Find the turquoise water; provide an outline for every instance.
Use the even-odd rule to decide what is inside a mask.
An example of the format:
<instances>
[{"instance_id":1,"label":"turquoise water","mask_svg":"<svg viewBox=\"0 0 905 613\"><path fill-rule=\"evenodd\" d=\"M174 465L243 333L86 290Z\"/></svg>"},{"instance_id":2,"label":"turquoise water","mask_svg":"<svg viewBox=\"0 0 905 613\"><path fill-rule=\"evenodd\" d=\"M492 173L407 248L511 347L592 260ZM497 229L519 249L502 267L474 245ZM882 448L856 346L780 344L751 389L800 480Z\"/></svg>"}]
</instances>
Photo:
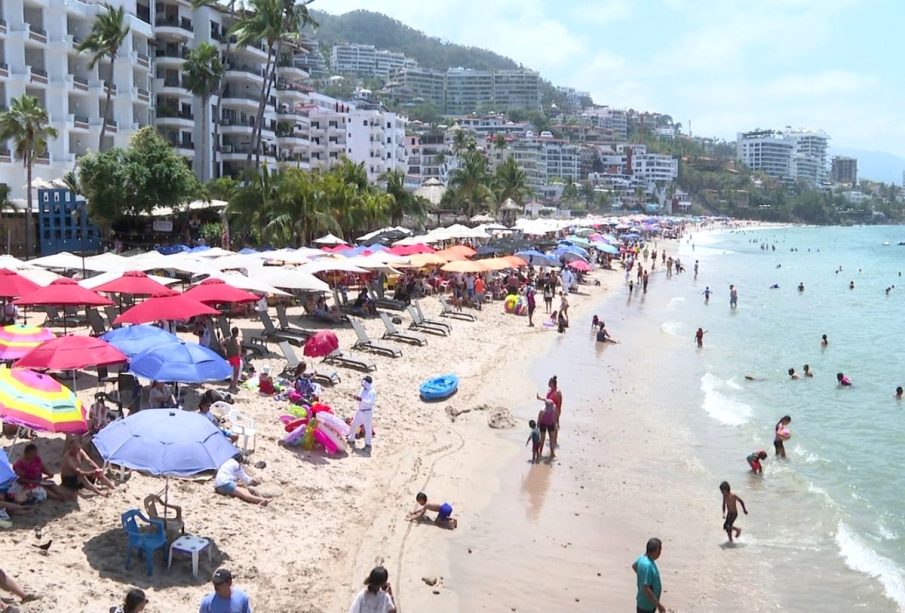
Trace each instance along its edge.
<instances>
[{"instance_id":1,"label":"turquoise water","mask_svg":"<svg viewBox=\"0 0 905 613\"><path fill-rule=\"evenodd\" d=\"M749 555L769 560L779 606L792 610L832 610L833 593L852 605L873 608L880 593L905 611L905 518L899 474L905 458L905 402L894 399L895 386L904 385L901 312L905 301L905 257L905 227L876 227L763 229L694 236L682 245L680 255L688 271L669 280L659 274L654 289L669 296L667 308L647 313L659 321L664 343L676 343L671 384L697 387L700 394L690 408L692 422L705 442L701 456L715 477L729 479L759 516L747 539ZM793 417L787 462L773 458L772 433L775 422L786 413ZM745 455L762 447L770 454L763 480L746 474ZM815 377L791 381L786 373L790 367L801 373L804 363L811 365ZM730 311L727 294L730 282L739 288L739 308ZM699 325L707 331L703 350L694 349L692 335ZM854 381L850 389L837 386L835 374L842 371ZM815 593L830 598L824 607L814 607ZM714 292L707 306L701 293L707 284ZM691 271L694 260L700 260L700 275L696 282ZM828 334L829 346L821 349L820 335ZM746 373L764 379L746 382ZM777 249L761 250L765 242Z\"/></svg>"}]
</instances>

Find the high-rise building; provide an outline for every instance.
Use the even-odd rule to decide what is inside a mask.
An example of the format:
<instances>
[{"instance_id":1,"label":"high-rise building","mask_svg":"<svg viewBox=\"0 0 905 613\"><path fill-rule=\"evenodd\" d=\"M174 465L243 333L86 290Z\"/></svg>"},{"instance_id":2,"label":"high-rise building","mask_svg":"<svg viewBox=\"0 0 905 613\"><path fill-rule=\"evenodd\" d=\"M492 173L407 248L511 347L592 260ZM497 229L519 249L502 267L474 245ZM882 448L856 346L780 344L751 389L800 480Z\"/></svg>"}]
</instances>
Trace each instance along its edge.
<instances>
[{"instance_id":1,"label":"high-rise building","mask_svg":"<svg viewBox=\"0 0 905 613\"><path fill-rule=\"evenodd\" d=\"M546 187L555 180L576 182L580 180L580 146L565 141L546 137L537 137L533 135L510 143L507 150L509 156L515 159L520 168L526 175L527 183L537 196L543 196Z\"/></svg>"},{"instance_id":2,"label":"high-rise building","mask_svg":"<svg viewBox=\"0 0 905 613\"><path fill-rule=\"evenodd\" d=\"M406 119L394 113L386 111L378 107L372 108L360 108L350 111L346 127L346 156L355 163L363 163L369 179L372 183L377 182L384 173L392 171L407 172L408 162L405 135Z\"/></svg>"},{"instance_id":3,"label":"high-rise building","mask_svg":"<svg viewBox=\"0 0 905 613\"><path fill-rule=\"evenodd\" d=\"M760 130L737 134L737 159L754 171L763 172L769 176L794 182L801 181L814 187L826 181L827 175L826 160L829 137L821 131L799 130L788 129L782 132L770 130Z\"/></svg>"},{"instance_id":4,"label":"high-rise building","mask_svg":"<svg viewBox=\"0 0 905 613\"><path fill-rule=\"evenodd\" d=\"M331 56L331 69L338 73L350 73L362 75L371 75L376 71L377 49L372 45L366 45L351 43L341 43L333 46Z\"/></svg>"},{"instance_id":5,"label":"high-rise building","mask_svg":"<svg viewBox=\"0 0 905 613\"><path fill-rule=\"evenodd\" d=\"M446 71L446 100L445 115L462 115L478 111L492 111L494 104L494 71L488 71L457 68Z\"/></svg>"},{"instance_id":6,"label":"high-rise building","mask_svg":"<svg viewBox=\"0 0 905 613\"><path fill-rule=\"evenodd\" d=\"M406 95L409 101L415 104L422 103L430 103L441 113L445 112L446 100L445 92L446 82L445 74L442 72L410 67L395 72L393 78Z\"/></svg>"},{"instance_id":7,"label":"high-rise building","mask_svg":"<svg viewBox=\"0 0 905 613\"><path fill-rule=\"evenodd\" d=\"M853 186L857 184L857 158L841 156L834 156L831 161L831 169L830 178L833 184L847 184Z\"/></svg>"},{"instance_id":8,"label":"high-rise building","mask_svg":"<svg viewBox=\"0 0 905 613\"><path fill-rule=\"evenodd\" d=\"M605 106L597 106L592 108L586 109L581 113L581 117L590 122L591 126L601 129L603 132L602 137L605 142L623 142L627 139L628 127L627 116L625 111L621 109L616 109Z\"/></svg>"}]
</instances>

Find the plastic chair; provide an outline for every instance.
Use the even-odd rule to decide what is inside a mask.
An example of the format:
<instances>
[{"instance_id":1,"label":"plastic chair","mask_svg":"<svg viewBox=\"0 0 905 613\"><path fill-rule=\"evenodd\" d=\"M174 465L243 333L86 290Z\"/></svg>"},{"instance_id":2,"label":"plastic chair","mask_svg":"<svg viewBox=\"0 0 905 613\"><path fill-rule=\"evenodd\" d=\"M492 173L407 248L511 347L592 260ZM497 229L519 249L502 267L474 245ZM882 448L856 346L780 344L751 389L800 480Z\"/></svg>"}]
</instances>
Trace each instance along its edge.
<instances>
[{"instance_id":1,"label":"plastic chair","mask_svg":"<svg viewBox=\"0 0 905 613\"><path fill-rule=\"evenodd\" d=\"M256 446L256 427L254 418L245 416L237 409L233 408L228 413L226 417L230 423L232 432L242 437L242 444L243 452L248 453L249 441L252 441L252 451Z\"/></svg>"},{"instance_id":2,"label":"plastic chair","mask_svg":"<svg viewBox=\"0 0 905 613\"><path fill-rule=\"evenodd\" d=\"M146 517L137 509L133 509L121 514L122 524L127 536L127 547L125 567L128 571L130 564L130 557L133 549L137 549L143 553L146 561L148 577L153 574L153 552L158 549L163 550L165 557L167 543L164 522L158 519L150 519ZM143 531L137 522L137 518L150 525L151 531Z\"/></svg>"},{"instance_id":3,"label":"plastic chair","mask_svg":"<svg viewBox=\"0 0 905 613\"><path fill-rule=\"evenodd\" d=\"M184 521L182 518L182 508L164 501L159 494L152 494L145 497L144 502L144 507L150 519L158 519L164 522L165 529L165 533L168 539L177 538L184 533ZM163 513L158 513L158 505L161 509Z\"/></svg>"}]
</instances>

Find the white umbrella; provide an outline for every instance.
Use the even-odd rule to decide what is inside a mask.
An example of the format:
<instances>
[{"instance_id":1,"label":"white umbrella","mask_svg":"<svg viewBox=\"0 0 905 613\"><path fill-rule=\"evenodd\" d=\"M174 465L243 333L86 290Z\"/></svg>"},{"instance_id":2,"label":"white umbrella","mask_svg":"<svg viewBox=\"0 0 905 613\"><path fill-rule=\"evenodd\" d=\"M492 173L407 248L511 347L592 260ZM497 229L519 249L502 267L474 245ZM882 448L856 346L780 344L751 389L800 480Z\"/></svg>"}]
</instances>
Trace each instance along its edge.
<instances>
[{"instance_id":1,"label":"white umbrella","mask_svg":"<svg viewBox=\"0 0 905 613\"><path fill-rule=\"evenodd\" d=\"M393 243L394 246L405 246L423 244L427 244L425 241L428 235L421 235L419 236L413 236L407 237Z\"/></svg>"},{"instance_id":2,"label":"white umbrella","mask_svg":"<svg viewBox=\"0 0 905 613\"><path fill-rule=\"evenodd\" d=\"M218 272L211 275L207 278L214 278L219 279L231 286L236 288L258 293L277 295L291 295L258 278L259 273L265 269L255 269L255 277L249 277L243 274L236 272Z\"/></svg>"},{"instance_id":3,"label":"white umbrella","mask_svg":"<svg viewBox=\"0 0 905 613\"><path fill-rule=\"evenodd\" d=\"M357 273L364 273L369 271L350 263L348 259L330 258L322 258L300 267L299 270L308 274L312 274L329 271L339 271Z\"/></svg>"},{"instance_id":4,"label":"white umbrella","mask_svg":"<svg viewBox=\"0 0 905 613\"><path fill-rule=\"evenodd\" d=\"M208 263L212 266L220 270L235 269L243 269L248 270L255 269L264 265L264 260L257 255L235 254L215 258Z\"/></svg>"},{"instance_id":5,"label":"white umbrella","mask_svg":"<svg viewBox=\"0 0 905 613\"><path fill-rule=\"evenodd\" d=\"M340 238L328 233L328 234L312 241L316 244L321 245L335 245L348 244L344 240Z\"/></svg>"},{"instance_id":6,"label":"white umbrella","mask_svg":"<svg viewBox=\"0 0 905 613\"><path fill-rule=\"evenodd\" d=\"M18 269L20 267L26 267L27 263L14 257L10 255L0 255L0 268Z\"/></svg>"},{"instance_id":7,"label":"white umbrella","mask_svg":"<svg viewBox=\"0 0 905 613\"><path fill-rule=\"evenodd\" d=\"M236 253L216 246L209 249L204 250L190 253L195 257L208 258L215 258L233 255Z\"/></svg>"},{"instance_id":8,"label":"white umbrella","mask_svg":"<svg viewBox=\"0 0 905 613\"><path fill-rule=\"evenodd\" d=\"M28 265L38 266L46 268L82 270L82 258L66 251L28 261Z\"/></svg>"},{"instance_id":9,"label":"white umbrella","mask_svg":"<svg viewBox=\"0 0 905 613\"><path fill-rule=\"evenodd\" d=\"M486 214L478 214L470 218L469 222L480 223L489 223L495 221L494 218Z\"/></svg>"},{"instance_id":10,"label":"white umbrella","mask_svg":"<svg viewBox=\"0 0 905 613\"><path fill-rule=\"evenodd\" d=\"M359 257L348 258L345 262L348 265L357 267L372 272L385 272L389 274L395 274L399 272L395 270L388 264L368 257L357 256ZM405 257L395 256L402 260L408 260Z\"/></svg>"},{"instance_id":11,"label":"white umbrella","mask_svg":"<svg viewBox=\"0 0 905 613\"><path fill-rule=\"evenodd\" d=\"M321 291L325 292L329 291L329 286L309 273L304 272L297 268L279 267L263 267L255 272L255 279L278 288L312 291Z\"/></svg>"},{"instance_id":12,"label":"white umbrella","mask_svg":"<svg viewBox=\"0 0 905 613\"><path fill-rule=\"evenodd\" d=\"M383 233L394 232L398 232L407 235L411 235L412 231L401 226L394 227L385 227L366 234L359 237L356 240L360 242L367 241Z\"/></svg>"},{"instance_id":13,"label":"white umbrella","mask_svg":"<svg viewBox=\"0 0 905 613\"><path fill-rule=\"evenodd\" d=\"M87 289L92 289L110 281L120 278L127 271L111 271L79 281L79 285ZM146 275L152 280L163 285L169 285L180 282L179 279L175 278L150 275Z\"/></svg>"},{"instance_id":14,"label":"white umbrella","mask_svg":"<svg viewBox=\"0 0 905 613\"><path fill-rule=\"evenodd\" d=\"M19 274L40 286L45 287L61 276L49 270L37 268L29 268L25 267L16 270Z\"/></svg>"},{"instance_id":15,"label":"white umbrella","mask_svg":"<svg viewBox=\"0 0 905 613\"><path fill-rule=\"evenodd\" d=\"M100 272L123 271L128 270L127 265L131 259L111 252L107 252L102 254L91 256L85 258L85 269L93 271Z\"/></svg>"}]
</instances>

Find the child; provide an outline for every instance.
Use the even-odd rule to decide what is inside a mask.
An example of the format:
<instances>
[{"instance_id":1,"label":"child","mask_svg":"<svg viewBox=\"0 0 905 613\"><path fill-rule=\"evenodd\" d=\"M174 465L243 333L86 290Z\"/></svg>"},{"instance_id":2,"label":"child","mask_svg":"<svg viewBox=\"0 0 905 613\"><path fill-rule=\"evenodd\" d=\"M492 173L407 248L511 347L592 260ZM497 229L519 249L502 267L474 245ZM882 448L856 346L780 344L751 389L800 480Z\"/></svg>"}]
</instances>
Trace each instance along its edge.
<instances>
[{"instance_id":1,"label":"child","mask_svg":"<svg viewBox=\"0 0 905 613\"><path fill-rule=\"evenodd\" d=\"M595 330L599 327L599 323L600 321L598 315L594 315L592 321L592 331L597 331Z\"/></svg>"},{"instance_id":2,"label":"child","mask_svg":"<svg viewBox=\"0 0 905 613\"><path fill-rule=\"evenodd\" d=\"M843 387L847 387L852 385L850 378L846 376L840 371L836 376L838 384Z\"/></svg>"},{"instance_id":3,"label":"child","mask_svg":"<svg viewBox=\"0 0 905 613\"><path fill-rule=\"evenodd\" d=\"M416 500L419 506L406 516L409 521L423 518L427 511L437 512L437 516L434 523L438 526L452 530L457 527L457 520L451 517L453 510L451 505L445 502L439 505L435 503L429 503L426 493L420 492L416 495Z\"/></svg>"},{"instance_id":4,"label":"child","mask_svg":"<svg viewBox=\"0 0 905 613\"><path fill-rule=\"evenodd\" d=\"M723 495L722 506L723 517L725 518L723 528L726 532L730 543L733 543L733 530L736 538L740 536L741 530L733 525L738 516L737 504L740 504L745 514L749 514L742 499L731 493L729 483L725 481L720 484L719 488Z\"/></svg>"},{"instance_id":5,"label":"child","mask_svg":"<svg viewBox=\"0 0 905 613\"><path fill-rule=\"evenodd\" d=\"M258 390L260 394L267 395L271 395L275 393L275 387L270 372L270 366L264 366L259 377L259 383Z\"/></svg>"},{"instance_id":6,"label":"child","mask_svg":"<svg viewBox=\"0 0 905 613\"><path fill-rule=\"evenodd\" d=\"M537 463L540 461L542 449L540 444L541 438L540 431L535 420L529 420L529 427L531 428L531 432L526 443L526 447L529 442L533 442L532 453L532 463Z\"/></svg>"},{"instance_id":7,"label":"child","mask_svg":"<svg viewBox=\"0 0 905 613\"><path fill-rule=\"evenodd\" d=\"M699 327L695 334L695 340L698 348L703 348L703 337L708 332Z\"/></svg>"},{"instance_id":8,"label":"child","mask_svg":"<svg viewBox=\"0 0 905 613\"><path fill-rule=\"evenodd\" d=\"M763 449L748 455L746 459L754 474L762 474L762 467L761 462L767 459L768 455Z\"/></svg>"}]
</instances>

